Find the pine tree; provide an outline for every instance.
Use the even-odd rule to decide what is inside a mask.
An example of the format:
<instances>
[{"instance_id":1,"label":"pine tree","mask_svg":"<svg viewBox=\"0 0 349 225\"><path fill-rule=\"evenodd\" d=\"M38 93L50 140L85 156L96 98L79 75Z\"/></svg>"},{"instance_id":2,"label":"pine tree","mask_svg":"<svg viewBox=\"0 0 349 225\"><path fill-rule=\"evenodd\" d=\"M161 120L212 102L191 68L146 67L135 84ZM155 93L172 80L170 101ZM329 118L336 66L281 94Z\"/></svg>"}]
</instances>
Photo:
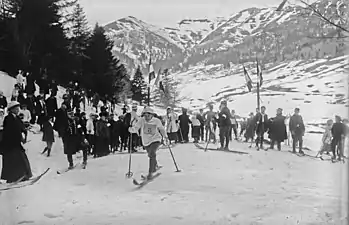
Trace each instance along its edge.
<instances>
[{"instance_id":1,"label":"pine tree","mask_svg":"<svg viewBox=\"0 0 349 225\"><path fill-rule=\"evenodd\" d=\"M41 71L47 71L49 77L64 79L64 75L69 75L69 57L67 49L68 41L65 36L60 14L60 0L47 0L35 1L13 0L6 0L6 13L3 13L1 22L3 26L1 30L5 33L3 42L0 42L0 48L5 50L0 52L1 68L10 73L14 74L20 69L31 72L39 79Z\"/></svg>"},{"instance_id":2,"label":"pine tree","mask_svg":"<svg viewBox=\"0 0 349 225\"><path fill-rule=\"evenodd\" d=\"M136 70L135 74L131 83L131 89L133 94L132 99L135 101L137 101L142 104L143 102L144 104L147 100L147 85L144 78L140 68L140 66L138 66Z\"/></svg>"},{"instance_id":3,"label":"pine tree","mask_svg":"<svg viewBox=\"0 0 349 225\"><path fill-rule=\"evenodd\" d=\"M70 46L70 51L74 58L74 62L73 65L75 65L74 72L78 75L77 79L79 80L83 70L82 67L82 63L84 58L86 58L85 52L87 47L88 41L90 34L90 32L88 28L88 23L82 7L81 8L80 4L76 4L70 17L71 27L69 28L71 37L70 40L71 41Z\"/></svg>"},{"instance_id":4,"label":"pine tree","mask_svg":"<svg viewBox=\"0 0 349 225\"><path fill-rule=\"evenodd\" d=\"M112 53L113 42L106 37L104 29L96 24L92 35L89 41L86 51L86 57L84 58L83 65L84 70L82 80L84 86L98 93L102 96L108 95L111 96L120 91L120 86L118 85L123 77L125 76L124 70L120 69L120 68L124 67L120 65L119 61L115 59Z\"/></svg>"}]
</instances>

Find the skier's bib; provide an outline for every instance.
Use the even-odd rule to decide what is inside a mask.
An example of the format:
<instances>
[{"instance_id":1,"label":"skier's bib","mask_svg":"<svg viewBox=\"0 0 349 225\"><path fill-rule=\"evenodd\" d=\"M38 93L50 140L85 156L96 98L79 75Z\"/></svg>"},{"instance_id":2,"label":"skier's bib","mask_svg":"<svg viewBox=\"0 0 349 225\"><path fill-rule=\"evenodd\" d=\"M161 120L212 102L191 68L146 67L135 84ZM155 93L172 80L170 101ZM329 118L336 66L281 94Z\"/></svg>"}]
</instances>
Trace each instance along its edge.
<instances>
[{"instance_id":1,"label":"skier's bib","mask_svg":"<svg viewBox=\"0 0 349 225\"><path fill-rule=\"evenodd\" d=\"M145 124L144 127L144 134L153 136L154 135L156 134L156 130L157 126L153 124Z\"/></svg>"}]
</instances>

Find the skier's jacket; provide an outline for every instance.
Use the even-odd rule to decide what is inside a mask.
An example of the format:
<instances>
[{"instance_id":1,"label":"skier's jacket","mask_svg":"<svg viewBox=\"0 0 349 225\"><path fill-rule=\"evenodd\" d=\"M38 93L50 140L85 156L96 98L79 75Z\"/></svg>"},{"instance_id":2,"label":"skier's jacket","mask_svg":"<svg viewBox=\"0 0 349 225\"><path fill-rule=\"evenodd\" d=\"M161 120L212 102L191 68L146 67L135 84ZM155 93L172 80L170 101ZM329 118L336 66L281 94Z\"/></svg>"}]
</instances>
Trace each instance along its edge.
<instances>
[{"instance_id":1,"label":"skier's jacket","mask_svg":"<svg viewBox=\"0 0 349 225\"><path fill-rule=\"evenodd\" d=\"M218 115L219 117L219 124L218 122L219 127L222 127L231 126L231 116L230 111L228 107L223 107L219 113Z\"/></svg>"},{"instance_id":2,"label":"skier's jacket","mask_svg":"<svg viewBox=\"0 0 349 225\"><path fill-rule=\"evenodd\" d=\"M343 134L344 136L345 134L345 126L344 124L340 122L337 122L333 124L331 131L333 138L333 139L340 140Z\"/></svg>"},{"instance_id":3,"label":"skier's jacket","mask_svg":"<svg viewBox=\"0 0 349 225\"><path fill-rule=\"evenodd\" d=\"M141 117L134 126L129 128L129 132L134 133L136 133L140 128L141 130L141 134L142 142L144 146L148 146L153 143L156 142L161 142L163 137L167 139L167 135L164 127L159 119L154 117L149 121L148 122L142 117Z\"/></svg>"}]
</instances>

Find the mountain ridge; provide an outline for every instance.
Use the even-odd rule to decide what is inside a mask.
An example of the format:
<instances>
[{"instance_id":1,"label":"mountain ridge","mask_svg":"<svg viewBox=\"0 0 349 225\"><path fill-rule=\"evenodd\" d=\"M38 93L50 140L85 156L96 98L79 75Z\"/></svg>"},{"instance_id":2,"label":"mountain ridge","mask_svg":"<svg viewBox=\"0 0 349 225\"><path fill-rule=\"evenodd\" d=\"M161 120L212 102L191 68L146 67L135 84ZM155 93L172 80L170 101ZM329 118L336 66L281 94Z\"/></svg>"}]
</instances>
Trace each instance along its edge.
<instances>
[{"instance_id":1,"label":"mountain ridge","mask_svg":"<svg viewBox=\"0 0 349 225\"><path fill-rule=\"evenodd\" d=\"M304 58L331 56L337 56L343 53L343 45L326 40L312 39L306 37L327 33L334 33L335 29L325 25L317 18L309 13L305 16L306 11L302 6L286 4L281 11L276 11L276 7L265 8L251 7L240 11L227 17L205 18L187 18L178 22L175 27L161 27L149 24L132 16L122 18L106 25L105 28L110 37L114 42L114 53L133 68L139 65L146 70L150 55L155 65L155 69L167 68L186 71L189 67L201 64L223 64L226 68L232 63L239 63L253 60L257 57L262 58L265 63ZM338 5L344 4L344 0L321 0L312 5L326 15L333 14L334 19L340 12ZM322 48L326 50L318 50Z\"/></svg>"}]
</instances>

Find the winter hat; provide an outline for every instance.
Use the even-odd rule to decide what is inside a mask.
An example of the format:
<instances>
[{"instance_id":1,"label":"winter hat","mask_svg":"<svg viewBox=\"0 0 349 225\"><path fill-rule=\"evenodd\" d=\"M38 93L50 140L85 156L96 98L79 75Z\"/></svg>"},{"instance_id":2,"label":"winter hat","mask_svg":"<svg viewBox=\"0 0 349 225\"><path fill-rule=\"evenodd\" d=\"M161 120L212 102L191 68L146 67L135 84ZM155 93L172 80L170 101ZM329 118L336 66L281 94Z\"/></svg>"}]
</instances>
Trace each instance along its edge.
<instances>
[{"instance_id":1,"label":"winter hat","mask_svg":"<svg viewBox=\"0 0 349 225\"><path fill-rule=\"evenodd\" d=\"M150 113L149 114L155 115L154 110L149 107L147 107L143 110L142 115L146 113Z\"/></svg>"},{"instance_id":2,"label":"winter hat","mask_svg":"<svg viewBox=\"0 0 349 225\"><path fill-rule=\"evenodd\" d=\"M20 103L16 101L11 101L8 105L7 109L10 110L15 107L20 106Z\"/></svg>"},{"instance_id":3,"label":"winter hat","mask_svg":"<svg viewBox=\"0 0 349 225\"><path fill-rule=\"evenodd\" d=\"M226 100L222 100L224 101L221 101L221 104L227 105L227 101Z\"/></svg>"}]
</instances>

